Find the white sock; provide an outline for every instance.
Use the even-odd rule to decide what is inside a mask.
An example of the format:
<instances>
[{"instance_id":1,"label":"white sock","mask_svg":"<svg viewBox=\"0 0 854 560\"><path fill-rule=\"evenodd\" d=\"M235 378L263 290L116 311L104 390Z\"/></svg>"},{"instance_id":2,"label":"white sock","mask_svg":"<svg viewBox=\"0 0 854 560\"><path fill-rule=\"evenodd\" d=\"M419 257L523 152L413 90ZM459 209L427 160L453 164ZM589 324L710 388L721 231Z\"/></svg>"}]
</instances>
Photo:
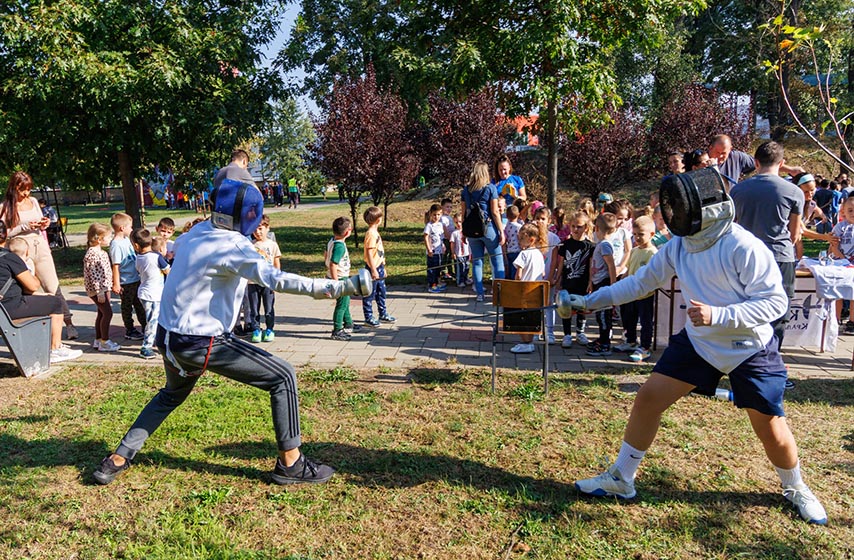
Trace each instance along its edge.
<instances>
[{"instance_id":1,"label":"white sock","mask_svg":"<svg viewBox=\"0 0 854 560\"><path fill-rule=\"evenodd\" d=\"M640 463L646 452L642 451L636 449L623 440L615 465L618 470L626 481L633 481Z\"/></svg>"},{"instance_id":2,"label":"white sock","mask_svg":"<svg viewBox=\"0 0 854 560\"><path fill-rule=\"evenodd\" d=\"M774 467L781 481L782 487L791 487L803 483L801 475L799 461L793 469L785 469Z\"/></svg>"}]
</instances>

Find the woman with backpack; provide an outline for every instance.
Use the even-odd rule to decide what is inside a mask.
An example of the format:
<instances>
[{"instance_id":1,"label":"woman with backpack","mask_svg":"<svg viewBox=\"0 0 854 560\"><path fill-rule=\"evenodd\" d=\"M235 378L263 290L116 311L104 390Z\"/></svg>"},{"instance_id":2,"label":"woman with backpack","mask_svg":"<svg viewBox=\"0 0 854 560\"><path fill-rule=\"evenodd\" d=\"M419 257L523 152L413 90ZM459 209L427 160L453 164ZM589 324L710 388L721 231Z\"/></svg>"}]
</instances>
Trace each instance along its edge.
<instances>
[{"instance_id":1,"label":"woman with backpack","mask_svg":"<svg viewBox=\"0 0 854 560\"><path fill-rule=\"evenodd\" d=\"M488 253L491 262L494 279L504 279L504 264L501 246L505 243L502 221L498 205L498 193L495 185L490 182L489 167L485 162L478 162L474 165L467 187L461 191L463 221L462 230L470 246L472 257L472 271L478 303L484 301L483 270L483 258Z\"/></svg>"}]
</instances>

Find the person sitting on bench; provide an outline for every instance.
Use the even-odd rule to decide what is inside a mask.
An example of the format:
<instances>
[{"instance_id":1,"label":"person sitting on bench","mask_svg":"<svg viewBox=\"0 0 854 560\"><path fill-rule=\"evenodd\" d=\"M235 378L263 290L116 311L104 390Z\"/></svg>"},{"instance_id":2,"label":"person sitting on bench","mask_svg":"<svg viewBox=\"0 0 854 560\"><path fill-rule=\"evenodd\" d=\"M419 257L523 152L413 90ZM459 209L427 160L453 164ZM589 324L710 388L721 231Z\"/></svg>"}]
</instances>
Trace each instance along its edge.
<instances>
[{"instance_id":1,"label":"person sitting on bench","mask_svg":"<svg viewBox=\"0 0 854 560\"><path fill-rule=\"evenodd\" d=\"M61 343L63 320L62 303L59 296L45 294L33 295L41 286L39 281L28 269L24 261L17 255L4 248L0 248L0 302L12 320L49 315L51 319L51 345L50 360L51 364L77 358L83 351L69 348ZM7 225L0 220L0 245L4 245L7 238Z\"/></svg>"}]
</instances>

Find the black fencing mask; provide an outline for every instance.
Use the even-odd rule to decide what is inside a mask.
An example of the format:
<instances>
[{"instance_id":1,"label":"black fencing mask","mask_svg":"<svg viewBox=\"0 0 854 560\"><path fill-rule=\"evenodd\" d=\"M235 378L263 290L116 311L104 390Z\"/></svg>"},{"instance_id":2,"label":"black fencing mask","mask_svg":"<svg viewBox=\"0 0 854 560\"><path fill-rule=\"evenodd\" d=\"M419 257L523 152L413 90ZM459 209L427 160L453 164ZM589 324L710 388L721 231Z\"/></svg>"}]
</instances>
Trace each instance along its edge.
<instances>
[{"instance_id":1,"label":"black fencing mask","mask_svg":"<svg viewBox=\"0 0 854 560\"><path fill-rule=\"evenodd\" d=\"M725 186L721 174L714 166L680 174L670 175L663 179L660 187L659 196L662 216L667 226L673 235L683 237L692 235L702 230L702 209L711 206L730 200L725 190Z\"/></svg>"}]
</instances>

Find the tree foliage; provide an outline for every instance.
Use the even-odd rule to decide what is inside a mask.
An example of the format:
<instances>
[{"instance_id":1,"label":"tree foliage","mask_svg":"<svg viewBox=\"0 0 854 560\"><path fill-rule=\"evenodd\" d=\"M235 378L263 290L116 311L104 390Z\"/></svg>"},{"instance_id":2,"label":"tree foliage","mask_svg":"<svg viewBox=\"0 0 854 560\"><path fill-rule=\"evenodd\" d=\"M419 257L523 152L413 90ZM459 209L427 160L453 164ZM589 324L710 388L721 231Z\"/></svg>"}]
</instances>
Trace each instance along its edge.
<instances>
[{"instance_id":1,"label":"tree foliage","mask_svg":"<svg viewBox=\"0 0 854 560\"><path fill-rule=\"evenodd\" d=\"M356 211L360 196L369 192L375 204L382 204L387 208L396 193L402 192L411 186L421 166L421 156L414 141L414 129L407 124L407 106L399 97L387 89L378 87L373 69L369 66L365 76L361 78L337 82L325 104L326 110L315 122L317 141L315 145L315 160L325 175L338 181L349 202L354 230L358 229Z\"/></svg>"},{"instance_id":2,"label":"tree foliage","mask_svg":"<svg viewBox=\"0 0 854 560\"><path fill-rule=\"evenodd\" d=\"M634 177L647 147L647 136L645 127L640 117L628 110L610 110L608 124L592 130L585 134L576 133L566 139L562 146L563 172L575 190L595 198L600 192L607 192L623 185Z\"/></svg>"},{"instance_id":3,"label":"tree foliage","mask_svg":"<svg viewBox=\"0 0 854 560\"><path fill-rule=\"evenodd\" d=\"M451 99L439 92L434 92L428 97L429 109L429 140L426 159L426 164L440 176L444 185L453 186L464 184L476 161L493 162L505 149L511 129L504 121L503 115L499 114L495 99L494 92L486 88L459 102Z\"/></svg>"},{"instance_id":4,"label":"tree foliage","mask_svg":"<svg viewBox=\"0 0 854 560\"><path fill-rule=\"evenodd\" d=\"M28 168L36 178L99 186L121 178L128 212L137 216L137 202L132 182L143 168L164 164L183 174L188 170L203 170L220 163L240 138L250 138L269 113L267 101L281 89L273 73L260 69L260 49L275 33L278 3L271 0L247 0L239 3L203 0L165 0L154 2L135 0L12 0L0 14L0 126L6 137L0 148L2 165Z\"/></svg>"},{"instance_id":5,"label":"tree foliage","mask_svg":"<svg viewBox=\"0 0 854 560\"><path fill-rule=\"evenodd\" d=\"M308 181L312 172L309 167L310 149L317 137L311 119L300 110L294 98L288 97L273 104L271 119L265 124L262 132L257 139L259 160L263 177L286 181L292 176L302 183Z\"/></svg>"},{"instance_id":6,"label":"tree foliage","mask_svg":"<svg viewBox=\"0 0 854 560\"><path fill-rule=\"evenodd\" d=\"M707 147L711 138L719 133L731 136L734 148L743 150L748 148L753 132L753 116L750 112L738 113L736 96L728 95L723 96L715 89L696 84L686 86L664 105L657 118L649 128L648 154L652 160L648 162L653 168L663 169L665 165L668 152L674 149L688 150Z\"/></svg>"}]
</instances>

